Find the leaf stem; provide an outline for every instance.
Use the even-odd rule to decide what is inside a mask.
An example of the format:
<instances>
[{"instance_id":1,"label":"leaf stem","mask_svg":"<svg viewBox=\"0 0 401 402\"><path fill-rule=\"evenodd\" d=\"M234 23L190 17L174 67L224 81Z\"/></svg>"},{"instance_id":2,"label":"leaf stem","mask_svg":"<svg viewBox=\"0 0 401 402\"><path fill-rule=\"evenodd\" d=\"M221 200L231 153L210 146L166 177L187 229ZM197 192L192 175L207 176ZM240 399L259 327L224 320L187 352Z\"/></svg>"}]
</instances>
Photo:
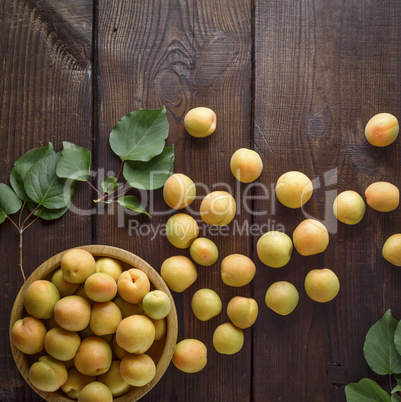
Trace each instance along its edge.
<instances>
[{"instance_id":1,"label":"leaf stem","mask_svg":"<svg viewBox=\"0 0 401 402\"><path fill-rule=\"evenodd\" d=\"M7 217L10 221L16 228L19 232L20 229L16 223L8 216Z\"/></svg>"},{"instance_id":2,"label":"leaf stem","mask_svg":"<svg viewBox=\"0 0 401 402\"><path fill-rule=\"evenodd\" d=\"M23 229L25 224L27 221L41 205L42 204L38 204L29 214L24 220L22 223L22 225L20 225L20 229ZM34 222L36 220L35 218Z\"/></svg>"},{"instance_id":3,"label":"leaf stem","mask_svg":"<svg viewBox=\"0 0 401 402\"><path fill-rule=\"evenodd\" d=\"M125 161L123 160L122 162L116 178L118 180L119 177L122 171L123 167Z\"/></svg>"},{"instance_id":4,"label":"leaf stem","mask_svg":"<svg viewBox=\"0 0 401 402\"><path fill-rule=\"evenodd\" d=\"M26 281L26 277L24 272L23 265L22 256L23 256L22 252L23 246L23 240L22 242L23 236L23 230L19 230L19 265L24 282Z\"/></svg>"},{"instance_id":5,"label":"leaf stem","mask_svg":"<svg viewBox=\"0 0 401 402\"><path fill-rule=\"evenodd\" d=\"M22 232L29 228L38 218L39 220L40 215L38 216L25 227L24 227L20 230L22 230Z\"/></svg>"},{"instance_id":6,"label":"leaf stem","mask_svg":"<svg viewBox=\"0 0 401 402\"><path fill-rule=\"evenodd\" d=\"M390 388L392 390L393 389L392 382L391 374L388 375L388 376Z\"/></svg>"},{"instance_id":7,"label":"leaf stem","mask_svg":"<svg viewBox=\"0 0 401 402\"><path fill-rule=\"evenodd\" d=\"M113 194L121 190L127 185L129 185L129 183L127 181L126 183L119 187L115 190L107 194L105 194L98 199L94 201L97 202L95 203L104 201L104 199L109 198ZM119 196L118 194L110 198L119 197L117 196ZM129 190L128 188L124 193Z\"/></svg>"},{"instance_id":8,"label":"leaf stem","mask_svg":"<svg viewBox=\"0 0 401 402\"><path fill-rule=\"evenodd\" d=\"M24 208L26 204L26 202L25 200L21 208L19 213L18 224L19 228L21 225L22 213Z\"/></svg>"},{"instance_id":9,"label":"leaf stem","mask_svg":"<svg viewBox=\"0 0 401 402\"><path fill-rule=\"evenodd\" d=\"M92 189L97 192L97 193L100 197L102 195L89 181L88 179L87 182Z\"/></svg>"}]
</instances>

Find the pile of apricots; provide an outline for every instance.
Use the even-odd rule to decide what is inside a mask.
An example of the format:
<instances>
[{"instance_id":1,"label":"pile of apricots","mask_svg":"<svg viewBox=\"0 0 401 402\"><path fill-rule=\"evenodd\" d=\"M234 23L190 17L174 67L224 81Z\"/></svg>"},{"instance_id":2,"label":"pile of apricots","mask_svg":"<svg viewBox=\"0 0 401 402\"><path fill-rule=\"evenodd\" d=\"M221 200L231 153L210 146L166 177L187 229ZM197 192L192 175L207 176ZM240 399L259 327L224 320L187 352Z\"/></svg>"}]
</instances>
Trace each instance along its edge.
<instances>
[{"instance_id":1,"label":"pile of apricots","mask_svg":"<svg viewBox=\"0 0 401 402\"><path fill-rule=\"evenodd\" d=\"M152 381L156 374L156 367L151 355L151 348L155 340L163 339L166 335L167 323L166 318L170 311L171 305L169 296L161 290L153 290L148 277L142 270L135 268L124 270L119 260L107 257L95 258L88 251L77 248L68 251L63 255L60 268L55 271L50 280L36 280L27 288L23 300L26 316L13 324L11 331L11 340L18 349L25 354L32 355L45 351L29 368L29 380L34 387L45 392L53 392L60 389L69 397L81 402L94 401L109 401L128 392L134 387L141 387Z\"/></svg>"},{"instance_id":2,"label":"pile of apricots","mask_svg":"<svg viewBox=\"0 0 401 402\"><path fill-rule=\"evenodd\" d=\"M194 262L202 266L211 266L218 260L218 249L212 240L199 236L199 228L195 219L186 213L176 213L167 220L166 235L169 242L179 249L189 249L191 259L180 255L170 257L164 261L161 267L161 275L170 289L176 292L182 292L194 283L197 278L197 272ZM304 257L324 252L329 245L329 234L324 224L315 219L305 219L296 228L291 237L283 232L271 231L264 234L257 240L257 256L264 265L273 268L281 268L289 262L294 247ZM228 303L227 314L231 322L224 323L216 328L213 337L213 345L217 352L225 354L237 353L242 348L244 340L243 329L253 325L258 316L258 305L255 299L237 296ZM289 171L279 176L275 188L277 199L285 206L292 209L301 208L313 195L313 183L303 172ZM225 191L214 191L205 196L200 206L200 215L205 224L219 226L227 225L235 218L236 202L232 195ZM313 269L306 275L304 283L306 293L314 301L324 303L333 300L339 292L340 284L336 273L330 268ZM166 181L163 191L164 200L169 207L176 210L184 209L194 201L197 187L189 176L177 172ZM247 285L254 277L256 269L250 258L240 254L232 254L223 259L220 266L222 282L228 286L239 287ZM195 372L204 368L207 360L206 346L200 341L195 339L186 339L178 343L172 362L180 369L187 372ZM244 183L250 183L258 179L263 169L262 157L252 149L241 148L234 152L230 161L230 169L236 179ZM380 113L371 118L366 126L365 135L368 142L377 147L389 146L397 138L399 129L398 121L392 114ZM288 315L297 307L299 296L296 286L286 281L279 281L271 285L266 291L265 302L268 308L281 315ZM365 213L365 201L356 191L349 190L339 193L333 204L333 212L338 221L348 225L354 225L361 221ZM391 212L399 206L399 189L389 182L375 182L367 187L365 193L366 202L372 208L381 212ZM216 130L216 116L213 110L205 107L199 107L189 111L184 120L186 130L190 135L198 138L211 135ZM223 306L219 295L211 289L200 289L192 297L192 311L199 320L206 321L220 314ZM383 257L396 266L401 266L401 234L394 234L383 245Z\"/></svg>"}]
</instances>

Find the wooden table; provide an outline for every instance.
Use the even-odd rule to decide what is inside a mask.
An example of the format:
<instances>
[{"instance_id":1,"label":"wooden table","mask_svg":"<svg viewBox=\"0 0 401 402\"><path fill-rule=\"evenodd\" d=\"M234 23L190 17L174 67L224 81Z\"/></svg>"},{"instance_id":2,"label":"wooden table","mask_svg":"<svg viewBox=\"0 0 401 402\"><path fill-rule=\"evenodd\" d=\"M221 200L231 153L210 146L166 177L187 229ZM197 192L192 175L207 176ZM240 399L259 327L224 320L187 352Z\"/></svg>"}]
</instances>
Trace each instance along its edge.
<instances>
[{"instance_id":1,"label":"wooden table","mask_svg":"<svg viewBox=\"0 0 401 402\"><path fill-rule=\"evenodd\" d=\"M373 148L364 139L364 126L374 114L385 111L401 118L401 3L397 0L234 0L143 0L97 0L7 1L0 2L0 137L4 156L0 161L1 182L9 183L9 173L15 160L28 150L51 142L58 151L67 140L92 150L94 171L100 176L119 167L118 160L107 143L112 126L126 113L141 108L158 108L166 104L170 129L168 144L174 144L176 152L175 171L184 173L210 190L230 186L239 205L239 212L227 232L216 235L203 226L201 230L219 246L220 258L212 268L198 267L198 281L183 294L174 294L179 320L179 340L190 337L202 340L208 347L208 366L198 374L184 374L171 365L161 382L142 400L147 401L345 401L344 385L369 376L388 390L387 379L373 374L364 360L362 348L366 331L389 307L396 318L401 319L400 271L382 258L381 249L386 237L400 230L400 210L383 214L367 208L363 221L355 226L331 223L330 245L323 254L304 258L294 250L290 263L282 269L267 268L256 258L256 243L262 231L282 228L289 236L305 215L330 220L332 196L348 188L363 194L368 184L382 179L400 186L400 139L387 148ZM187 250L174 249L160 233L153 241L146 231L164 224L172 212L137 217L112 208L85 215L70 212L52 223L37 222L25 233L23 262L27 274L55 253L78 245L101 244L117 246L135 252L158 270L165 258L177 254L189 255ZM1 286L0 401L41 401L23 380L14 364L9 345L8 320L15 296L23 282L18 267L18 233L8 220L0 228L1 266ZM259 317L253 327L246 330L243 350L233 356L219 355L212 346L212 334L217 325L228 320L224 307L234 295L254 296L259 305ZM289 170L300 170L314 180L317 190L303 211L289 209L278 203L273 190L277 177ZM309 300L302 285L306 274L311 268L331 267L340 279L341 289L337 299L324 305ZM219 270L220 260L230 253L243 253L257 264L256 278L244 288L230 288L222 283ZM240 147L252 148L261 155L265 166L257 186L239 185L229 170L230 155ZM293 313L285 317L276 315L264 305L265 290L276 280L289 280L299 289L300 303ZM197 106L208 106L217 113L218 130L207 139L194 139L185 132L183 122L186 111ZM208 322L200 322L191 314L190 301L196 289L210 287L220 294L224 306L222 314ZM73 204L83 210L91 210L95 194L84 184L78 186ZM148 194L156 212L166 211L161 189ZM197 210L206 190L200 187L193 211Z\"/></svg>"}]
</instances>

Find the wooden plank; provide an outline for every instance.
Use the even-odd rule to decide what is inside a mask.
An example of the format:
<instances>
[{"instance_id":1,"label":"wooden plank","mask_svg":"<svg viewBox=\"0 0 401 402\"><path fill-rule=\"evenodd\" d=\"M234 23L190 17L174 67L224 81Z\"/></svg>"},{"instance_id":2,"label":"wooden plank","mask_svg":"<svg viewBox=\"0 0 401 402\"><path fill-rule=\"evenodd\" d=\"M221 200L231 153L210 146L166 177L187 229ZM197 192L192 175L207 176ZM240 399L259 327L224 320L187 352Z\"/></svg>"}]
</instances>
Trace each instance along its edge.
<instances>
[{"instance_id":1,"label":"wooden plank","mask_svg":"<svg viewBox=\"0 0 401 402\"><path fill-rule=\"evenodd\" d=\"M50 141L58 151L62 149L62 140L74 142L91 149L92 117L91 69L92 17L92 1L69 0L46 2L2 2L0 9L0 60L0 135L4 156L0 161L1 182L9 183L8 176L15 160L30 149L46 145ZM0 231L0 250L2 257L1 283L3 296L0 313L5 319L1 321L0 332L3 341L0 346L0 400L38 401L42 400L22 379L13 361L8 341L8 320L14 300L23 281L18 266L18 233L10 222L4 222ZM36 222L24 235L24 264L26 275L30 274L35 268L54 254L76 245L92 243L92 216L82 216L69 212L58 221L48 223ZM77 207L86 209L90 207L90 192L83 187L78 189L73 201Z\"/></svg>"},{"instance_id":2,"label":"wooden plank","mask_svg":"<svg viewBox=\"0 0 401 402\"><path fill-rule=\"evenodd\" d=\"M344 385L368 377L375 379L387 389L386 378L373 376L363 357L362 346L368 328L389 308L400 319L399 294L399 272L381 258L381 248L385 238L396 231L400 213L381 214L368 208L363 222L353 227L335 223L331 210L332 195L350 188L362 194L369 183L383 179L400 186L399 142L385 149L372 148L364 138L364 126L372 115L384 110L400 117L401 111L397 98L400 91L399 69L400 57L400 2L384 1L379 9L374 1L351 2L317 0L313 2L305 1L255 1L255 148L267 161L261 180L269 189L283 172L299 169L311 178L319 178L321 186L302 211L288 209L279 204L271 191L267 216L256 217L255 222L260 225L267 222L281 223L290 237L295 227L309 214L331 225L330 245L322 255L302 258L294 249L290 263L282 269L274 270L259 264L254 296L261 302L269 285L277 280L289 280L299 289L300 303L291 315L282 317L263 307L254 329L254 401L340 401L345 400ZM336 300L326 304L313 303L305 293L303 284L306 273L316 267L330 267L337 273L342 288ZM325 174L331 171L333 179L325 182Z\"/></svg>"},{"instance_id":3,"label":"wooden plank","mask_svg":"<svg viewBox=\"0 0 401 402\"><path fill-rule=\"evenodd\" d=\"M197 183L205 184L210 190L217 183L227 183L232 188L236 184L229 170L229 160L234 150L241 146L251 146L250 118L251 114L251 2L242 0L236 2L222 1L217 4L207 1L184 1L173 0L166 2L99 1L97 70L99 111L98 158L100 167L117 172L119 168L118 158L110 151L107 141L111 128L125 113L141 108L158 108L166 104L170 126L169 144L174 144L176 153L175 171L187 174ZM250 287L238 290L230 289L221 283L218 263L211 268L198 267L198 281L182 294L174 294L179 318L179 340L190 337L204 341L209 351L207 368L198 374L190 375L179 372L172 364L163 379L144 400L240 400L248 400L251 381L250 364L251 337L248 331L243 352L231 357L219 355L213 350L212 334L218 324L227 320L226 313L209 322L201 323L191 313L190 301L194 292L201 287L211 287L222 296L224 308L234 294L250 294ZM124 215L120 221L117 211L107 211L98 219L97 243L118 246L134 252L146 260L158 270L165 258L177 254L189 255L188 251L175 249L160 233L154 240L148 230L162 227L172 213L165 206L160 189L149 194L152 200L145 203L152 206L153 219ZM185 133L183 119L187 111L195 106L207 106L216 111L218 121L216 134L204 139L193 139ZM217 242L221 258L232 252L249 254L249 240L235 236L218 236L203 232ZM199 197L187 212L197 218L200 203L206 191L199 185ZM240 226L247 218L247 214L240 214L238 222ZM129 224L135 227L130 236Z\"/></svg>"}]
</instances>

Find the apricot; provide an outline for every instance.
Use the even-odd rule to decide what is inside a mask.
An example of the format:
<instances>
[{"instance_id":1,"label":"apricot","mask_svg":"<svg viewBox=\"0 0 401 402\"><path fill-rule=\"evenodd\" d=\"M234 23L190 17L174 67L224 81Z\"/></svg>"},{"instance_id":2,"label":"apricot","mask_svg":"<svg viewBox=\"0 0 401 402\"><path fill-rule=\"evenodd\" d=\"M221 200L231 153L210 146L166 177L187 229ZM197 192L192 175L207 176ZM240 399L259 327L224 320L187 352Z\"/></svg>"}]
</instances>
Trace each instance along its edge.
<instances>
[{"instance_id":1,"label":"apricot","mask_svg":"<svg viewBox=\"0 0 401 402\"><path fill-rule=\"evenodd\" d=\"M196 194L196 188L194 183L189 177L185 175L180 173L176 173L169 177L165 183L163 189L163 197L165 202L170 208L177 209L182 209L191 204L195 198Z\"/></svg>"},{"instance_id":2,"label":"apricot","mask_svg":"<svg viewBox=\"0 0 401 402\"><path fill-rule=\"evenodd\" d=\"M352 190L348 190L340 193L336 198L333 204L333 212L337 219L341 222L350 225L356 224L360 222L364 216L365 212L365 204L361 196L356 192Z\"/></svg>"},{"instance_id":3,"label":"apricot","mask_svg":"<svg viewBox=\"0 0 401 402\"><path fill-rule=\"evenodd\" d=\"M208 224L218 226L224 226L229 224L233 219L235 215L236 211L236 203L232 195L225 191L213 191L204 197L201 203L200 210L200 214L203 221Z\"/></svg>"},{"instance_id":4,"label":"apricot","mask_svg":"<svg viewBox=\"0 0 401 402\"><path fill-rule=\"evenodd\" d=\"M173 256L168 258L162 263L160 273L162 278L170 289L175 292L182 292L190 286L196 281L197 277L197 270L195 266L191 260L187 257L177 255L179 256Z\"/></svg>"},{"instance_id":5,"label":"apricot","mask_svg":"<svg viewBox=\"0 0 401 402\"><path fill-rule=\"evenodd\" d=\"M396 266L401 266L401 234L397 233L399 234L394 234L389 237L385 242L382 249L382 254L384 258L392 264Z\"/></svg>"},{"instance_id":6,"label":"apricot","mask_svg":"<svg viewBox=\"0 0 401 402\"><path fill-rule=\"evenodd\" d=\"M365 136L368 142L372 145L378 147L382 147L387 146L394 142L398 136L399 130L399 126L397 118L391 114L387 113L379 113L372 117L368 122L365 128Z\"/></svg>"},{"instance_id":7,"label":"apricot","mask_svg":"<svg viewBox=\"0 0 401 402\"><path fill-rule=\"evenodd\" d=\"M113 277L106 273L99 273L101 272L93 274L86 279L84 287L85 288L85 292L90 299L96 302L104 302L109 301L113 299L117 293L117 284Z\"/></svg>"},{"instance_id":8,"label":"apricot","mask_svg":"<svg viewBox=\"0 0 401 402\"><path fill-rule=\"evenodd\" d=\"M44 342L45 336L47 331L45 326L42 321L36 318L29 316L23 318L16 321L13 325L11 331L11 339L16 348L22 352L26 354L34 354L39 352L44 349Z\"/></svg>"},{"instance_id":9,"label":"apricot","mask_svg":"<svg viewBox=\"0 0 401 402\"><path fill-rule=\"evenodd\" d=\"M133 315L122 320L118 326L116 332L116 341L119 346L130 353L145 353L151 346L155 338L155 328L152 321L147 317L143 315Z\"/></svg>"},{"instance_id":10,"label":"apricot","mask_svg":"<svg viewBox=\"0 0 401 402\"><path fill-rule=\"evenodd\" d=\"M120 366L121 362L118 360L114 360L111 365L109 371L103 374L98 377L98 381L106 385L110 390L114 398L122 395L129 391L131 387L122 377L120 371Z\"/></svg>"},{"instance_id":11,"label":"apricot","mask_svg":"<svg viewBox=\"0 0 401 402\"><path fill-rule=\"evenodd\" d=\"M232 173L236 179L243 183L249 183L255 181L260 175L262 171L263 167L263 163L261 158L259 154L253 150L245 148L239 148L232 156L230 162L230 168Z\"/></svg>"},{"instance_id":12,"label":"apricot","mask_svg":"<svg viewBox=\"0 0 401 402\"><path fill-rule=\"evenodd\" d=\"M327 268L321 269L313 269L306 275L305 280L305 290L308 296L313 300L318 302L323 303L330 301L335 298L339 291L340 286L338 278L335 273L331 270Z\"/></svg>"},{"instance_id":13,"label":"apricot","mask_svg":"<svg viewBox=\"0 0 401 402\"><path fill-rule=\"evenodd\" d=\"M196 239L199 233L199 228L197 223L193 217L183 213L179 213L172 216L167 220L166 227L166 236L169 242L174 246L178 248L183 249L190 247L191 243Z\"/></svg>"},{"instance_id":14,"label":"apricot","mask_svg":"<svg viewBox=\"0 0 401 402\"><path fill-rule=\"evenodd\" d=\"M365 191L365 195L367 203L370 207L380 212L389 212L394 210L398 207L399 203L399 189L394 185L390 183L386 182L376 182L369 185Z\"/></svg>"},{"instance_id":15,"label":"apricot","mask_svg":"<svg viewBox=\"0 0 401 402\"><path fill-rule=\"evenodd\" d=\"M195 373L200 371L206 366L207 362L207 349L204 343L196 339L184 339L176 345L172 359L174 366L178 369L186 373Z\"/></svg>"},{"instance_id":16,"label":"apricot","mask_svg":"<svg viewBox=\"0 0 401 402\"><path fill-rule=\"evenodd\" d=\"M215 350L219 353L229 355L235 354L241 350L244 342L244 337L242 329L235 326L231 323L225 323L218 326L215 330L213 336L213 343Z\"/></svg>"},{"instance_id":17,"label":"apricot","mask_svg":"<svg viewBox=\"0 0 401 402\"><path fill-rule=\"evenodd\" d=\"M119 360L121 360L128 354L129 354L128 352L119 346L116 340L116 336L114 336L112 342L112 348L115 355Z\"/></svg>"},{"instance_id":18,"label":"apricot","mask_svg":"<svg viewBox=\"0 0 401 402\"><path fill-rule=\"evenodd\" d=\"M154 319L161 319L167 316L170 312L171 304L169 296L164 292L160 290L154 290L147 293L144 297L142 303L143 308L145 313L149 318Z\"/></svg>"},{"instance_id":19,"label":"apricot","mask_svg":"<svg viewBox=\"0 0 401 402\"><path fill-rule=\"evenodd\" d=\"M304 173L297 171L289 171L280 176L276 184L276 195L279 201L286 207L295 209L301 207L311 198L313 191L313 186L311 181Z\"/></svg>"},{"instance_id":20,"label":"apricot","mask_svg":"<svg viewBox=\"0 0 401 402\"><path fill-rule=\"evenodd\" d=\"M293 233L293 242L295 247L299 254L305 256L309 256L317 254L323 252L327 247L329 243L329 237L327 229L322 223L316 220L312 219L306 219L299 224L296 228Z\"/></svg>"},{"instance_id":21,"label":"apricot","mask_svg":"<svg viewBox=\"0 0 401 402\"><path fill-rule=\"evenodd\" d=\"M81 339L78 333L65 330L59 327L56 327L49 330L46 334L44 342L44 346L47 353L52 357L60 361L67 361L73 359L76 353L81 342Z\"/></svg>"},{"instance_id":22,"label":"apricot","mask_svg":"<svg viewBox=\"0 0 401 402\"><path fill-rule=\"evenodd\" d=\"M60 300L60 296L59 292L54 284L49 281L45 280L35 280L27 289L24 296L24 307L28 314L36 318L41 319L48 319L52 317L55 304Z\"/></svg>"},{"instance_id":23,"label":"apricot","mask_svg":"<svg viewBox=\"0 0 401 402\"><path fill-rule=\"evenodd\" d=\"M89 302L85 299L79 296L75 295L70 295L72 296L67 296L59 300L56 304L54 308L54 317L58 325L62 328L68 331L75 332L81 331L87 327L89 323L91 311L91 306Z\"/></svg>"},{"instance_id":24,"label":"apricot","mask_svg":"<svg viewBox=\"0 0 401 402\"><path fill-rule=\"evenodd\" d=\"M74 364L78 371L87 376L95 376L103 374L109 370L112 360L112 350L107 342L99 337L89 337L82 340L80 345L74 358Z\"/></svg>"},{"instance_id":25,"label":"apricot","mask_svg":"<svg viewBox=\"0 0 401 402\"><path fill-rule=\"evenodd\" d=\"M52 274L51 282L55 285L59 292L61 297L71 295L75 293L79 286L79 284L70 283L64 279L61 269L57 269L53 275Z\"/></svg>"},{"instance_id":26,"label":"apricot","mask_svg":"<svg viewBox=\"0 0 401 402\"><path fill-rule=\"evenodd\" d=\"M143 298L150 290L150 282L148 276L144 272L139 269L135 268L131 268L121 274L117 282L118 293L121 298L130 303L135 304L141 303Z\"/></svg>"},{"instance_id":27,"label":"apricot","mask_svg":"<svg viewBox=\"0 0 401 402\"><path fill-rule=\"evenodd\" d=\"M206 107L197 107L188 111L184 119L184 125L187 132L192 136L197 138L206 137L210 135L215 131L216 127L216 116L215 112L211 109Z\"/></svg>"},{"instance_id":28,"label":"apricot","mask_svg":"<svg viewBox=\"0 0 401 402\"><path fill-rule=\"evenodd\" d=\"M89 325L91 329L95 335L100 336L114 334L118 326L122 319L122 315L120 310L116 304L111 301L106 302L93 304L91 309L91 313Z\"/></svg>"},{"instance_id":29,"label":"apricot","mask_svg":"<svg viewBox=\"0 0 401 402\"><path fill-rule=\"evenodd\" d=\"M252 260L246 256L241 254L231 254L223 259L221 263L221 277L224 283L229 286L235 287L239 287L247 285L254 278L256 271L256 267Z\"/></svg>"},{"instance_id":30,"label":"apricot","mask_svg":"<svg viewBox=\"0 0 401 402\"><path fill-rule=\"evenodd\" d=\"M254 324L257 318L258 314L258 305L255 299L239 296L234 296L229 302L227 306L227 314L229 318L236 327L243 329L248 328Z\"/></svg>"},{"instance_id":31,"label":"apricot","mask_svg":"<svg viewBox=\"0 0 401 402\"><path fill-rule=\"evenodd\" d=\"M194 240L190 247L190 253L191 257L194 261L200 265L205 266L211 266L217 261L218 257L218 250L216 244L212 240L202 237Z\"/></svg>"},{"instance_id":32,"label":"apricot","mask_svg":"<svg viewBox=\"0 0 401 402\"><path fill-rule=\"evenodd\" d=\"M67 381L68 375L67 369L65 365L61 362L56 360L49 356L40 356L37 362L33 363L29 370L29 379L33 386L42 391L47 392L53 392L57 390Z\"/></svg>"},{"instance_id":33,"label":"apricot","mask_svg":"<svg viewBox=\"0 0 401 402\"><path fill-rule=\"evenodd\" d=\"M93 300L89 298L85 291L85 287L84 284L85 283L81 284L80 285L74 294L83 298L89 302L91 304L95 303L94 302Z\"/></svg>"},{"instance_id":34,"label":"apricot","mask_svg":"<svg viewBox=\"0 0 401 402\"><path fill-rule=\"evenodd\" d=\"M222 309L222 304L221 300L219 296L216 292L211 289L203 288L196 291L192 298L191 306L194 314L198 319L202 321L206 321L220 314Z\"/></svg>"},{"instance_id":35,"label":"apricot","mask_svg":"<svg viewBox=\"0 0 401 402\"><path fill-rule=\"evenodd\" d=\"M268 289L265 295L265 300L266 306L278 314L285 316L291 313L296 307L298 303L299 299L299 293L294 285L286 281L280 281L272 284Z\"/></svg>"},{"instance_id":36,"label":"apricot","mask_svg":"<svg viewBox=\"0 0 401 402\"><path fill-rule=\"evenodd\" d=\"M163 319L151 319L155 327L155 341L160 340L164 338L167 332L167 322L166 318L161 318Z\"/></svg>"},{"instance_id":37,"label":"apricot","mask_svg":"<svg viewBox=\"0 0 401 402\"><path fill-rule=\"evenodd\" d=\"M95 260L93 256L87 251L79 248L75 248L68 251L64 254L61 260L61 269L65 280L71 283L83 283L91 275L95 272Z\"/></svg>"},{"instance_id":38,"label":"apricot","mask_svg":"<svg viewBox=\"0 0 401 402\"><path fill-rule=\"evenodd\" d=\"M120 297L117 297L113 302L117 305L121 312L122 316L122 318L125 318L131 315L139 314L143 314L144 312L143 308L141 303L135 304L130 303L126 301Z\"/></svg>"},{"instance_id":39,"label":"apricot","mask_svg":"<svg viewBox=\"0 0 401 402\"><path fill-rule=\"evenodd\" d=\"M129 354L123 358L120 364L120 372L123 379L129 384L133 386L138 387L144 386L148 384L152 381L156 374L156 367L154 361L146 354Z\"/></svg>"},{"instance_id":40,"label":"apricot","mask_svg":"<svg viewBox=\"0 0 401 402\"><path fill-rule=\"evenodd\" d=\"M97 258L95 265L95 273L104 273L108 274L113 277L116 282L123 271L123 269L121 263L117 260L113 258L109 257L102 257L98 259Z\"/></svg>"},{"instance_id":41,"label":"apricot","mask_svg":"<svg viewBox=\"0 0 401 402\"><path fill-rule=\"evenodd\" d=\"M290 260L293 248L293 244L291 238L286 234L282 232L276 231L269 231L260 237L257 243L257 253L259 258L262 263L270 267L275 268L280 268L286 265Z\"/></svg>"},{"instance_id":42,"label":"apricot","mask_svg":"<svg viewBox=\"0 0 401 402\"><path fill-rule=\"evenodd\" d=\"M66 382L61 386L61 390L71 399L78 399L79 393L85 386L91 382L96 380L96 377L92 376L86 376L78 371L74 366L68 370L68 377Z\"/></svg>"},{"instance_id":43,"label":"apricot","mask_svg":"<svg viewBox=\"0 0 401 402\"><path fill-rule=\"evenodd\" d=\"M78 398L78 402L113 402L113 396L110 390L106 385L101 382L97 381L93 381L84 387L79 394Z\"/></svg>"}]
</instances>

